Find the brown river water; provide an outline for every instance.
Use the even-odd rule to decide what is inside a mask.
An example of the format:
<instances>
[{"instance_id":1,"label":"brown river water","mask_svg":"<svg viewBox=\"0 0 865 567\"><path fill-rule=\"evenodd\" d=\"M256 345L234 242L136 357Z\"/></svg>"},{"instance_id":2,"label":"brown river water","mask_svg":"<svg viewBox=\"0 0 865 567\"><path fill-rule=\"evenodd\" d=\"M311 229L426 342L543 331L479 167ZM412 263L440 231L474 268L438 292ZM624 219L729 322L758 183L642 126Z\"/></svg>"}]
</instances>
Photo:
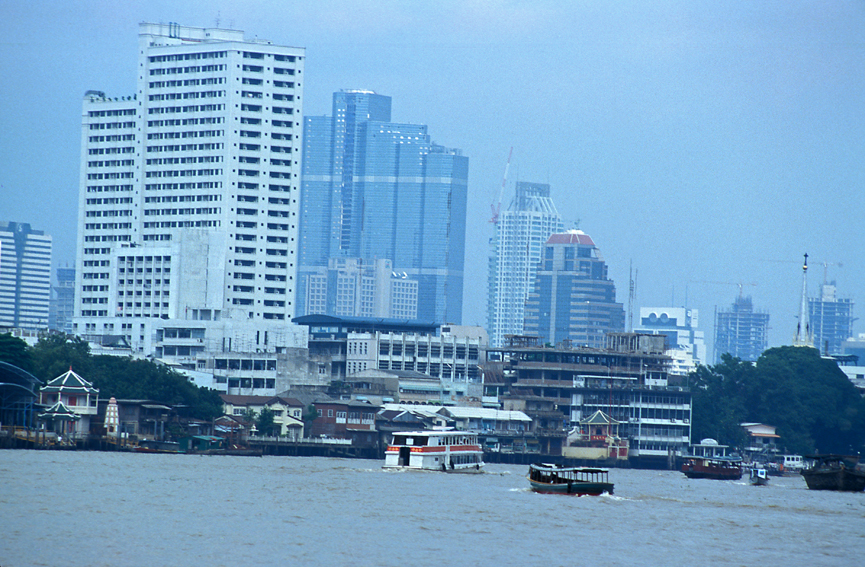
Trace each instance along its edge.
<instances>
[{"instance_id":1,"label":"brown river water","mask_svg":"<svg viewBox=\"0 0 865 567\"><path fill-rule=\"evenodd\" d=\"M345 566L565 566L578 565L847 566L865 563L865 493L810 492L801 477L773 477L767 487L751 487L747 481L688 480L680 472L616 469L609 471L615 494L593 497L535 494L528 489L525 466L492 464L480 475L384 471L382 461L295 457L242 457L18 450L0 450L0 567L33 566L237 566L260 565Z\"/></svg>"}]
</instances>

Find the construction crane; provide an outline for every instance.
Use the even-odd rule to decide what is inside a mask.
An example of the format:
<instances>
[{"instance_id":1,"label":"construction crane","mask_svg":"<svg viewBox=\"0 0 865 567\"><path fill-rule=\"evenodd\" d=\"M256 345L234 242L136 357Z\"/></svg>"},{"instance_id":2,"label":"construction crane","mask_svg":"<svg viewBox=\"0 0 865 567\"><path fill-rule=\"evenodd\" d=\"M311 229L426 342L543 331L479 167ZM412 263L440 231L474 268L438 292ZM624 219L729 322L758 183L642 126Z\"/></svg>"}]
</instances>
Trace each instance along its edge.
<instances>
[{"instance_id":1,"label":"construction crane","mask_svg":"<svg viewBox=\"0 0 865 567\"><path fill-rule=\"evenodd\" d=\"M827 262L823 261L825 262L820 262L824 269L824 278L823 283L825 286L828 282L827 274L828 276L828 266L836 266L840 268L843 267L843 263L839 262Z\"/></svg>"},{"instance_id":2,"label":"construction crane","mask_svg":"<svg viewBox=\"0 0 865 567\"><path fill-rule=\"evenodd\" d=\"M742 297L743 290L743 286L757 286L757 283L730 282L728 281L716 281L696 280L692 280L691 283L699 283L721 285L733 285L738 286L739 290L739 297Z\"/></svg>"},{"instance_id":3,"label":"construction crane","mask_svg":"<svg viewBox=\"0 0 865 567\"><path fill-rule=\"evenodd\" d=\"M489 222L497 224L499 216L502 199L506 184L510 164L513 150L511 146L504 173L503 178L497 203L491 204L492 216Z\"/></svg>"}]
</instances>

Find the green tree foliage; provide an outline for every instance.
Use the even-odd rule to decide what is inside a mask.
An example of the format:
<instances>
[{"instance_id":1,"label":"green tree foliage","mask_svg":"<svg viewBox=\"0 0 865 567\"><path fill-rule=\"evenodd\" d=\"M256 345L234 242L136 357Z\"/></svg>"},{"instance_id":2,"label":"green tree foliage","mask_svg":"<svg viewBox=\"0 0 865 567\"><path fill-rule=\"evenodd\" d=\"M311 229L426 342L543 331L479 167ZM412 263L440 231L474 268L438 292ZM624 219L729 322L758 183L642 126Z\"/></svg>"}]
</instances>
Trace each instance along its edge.
<instances>
[{"instance_id":1,"label":"green tree foliage","mask_svg":"<svg viewBox=\"0 0 865 567\"><path fill-rule=\"evenodd\" d=\"M739 424L745 422L765 423L776 426L781 446L790 452L804 454L816 452L855 453L865 448L865 401L834 361L822 358L816 349L797 347L780 347L767 350L754 365L724 354L721 364L710 367L700 367L690 377L693 395L693 440L711 437L725 444L743 446L744 434Z\"/></svg>"},{"instance_id":2,"label":"green tree foliage","mask_svg":"<svg viewBox=\"0 0 865 567\"><path fill-rule=\"evenodd\" d=\"M693 395L692 422L692 438L695 442L707 438L713 438L723 443L738 446L745 440L744 432L739 424L743 422L746 411L748 386L755 382L754 374L755 369L753 364L733 357L728 354L723 354L721 363L712 367L700 366L690 377Z\"/></svg>"},{"instance_id":3,"label":"green tree foliage","mask_svg":"<svg viewBox=\"0 0 865 567\"><path fill-rule=\"evenodd\" d=\"M243 422L247 424L251 424L255 422L256 418L256 413L254 409L248 407L241 413L240 417Z\"/></svg>"},{"instance_id":4,"label":"green tree foliage","mask_svg":"<svg viewBox=\"0 0 865 567\"><path fill-rule=\"evenodd\" d=\"M32 359L26 343L22 340L13 336L9 333L0 334L0 361L8 363L28 372L32 371Z\"/></svg>"},{"instance_id":5,"label":"green tree foliage","mask_svg":"<svg viewBox=\"0 0 865 567\"><path fill-rule=\"evenodd\" d=\"M79 337L74 337L61 334L51 334L41 338L31 351L33 362L33 374L38 378L46 382L60 376L71 368L78 374L85 378L91 371L91 360L89 346L87 342Z\"/></svg>"},{"instance_id":6,"label":"green tree foliage","mask_svg":"<svg viewBox=\"0 0 865 567\"><path fill-rule=\"evenodd\" d=\"M64 373L71 367L76 373L99 389L101 398L135 399L152 400L179 408L183 415L197 419L210 420L223 414L222 401L216 391L195 386L182 375L165 366L146 360L101 355L91 356L87 342L77 337L68 337L64 335L51 335L40 340L31 351L34 375L46 381L50 380Z\"/></svg>"},{"instance_id":7,"label":"green tree foliage","mask_svg":"<svg viewBox=\"0 0 865 567\"><path fill-rule=\"evenodd\" d=\"M259 435L265 435L269 436L274 434L275 425L274 421L275 415L274 411L268 407L264 407L259 414L256 425Z\"/></svg>"}]
</instances>

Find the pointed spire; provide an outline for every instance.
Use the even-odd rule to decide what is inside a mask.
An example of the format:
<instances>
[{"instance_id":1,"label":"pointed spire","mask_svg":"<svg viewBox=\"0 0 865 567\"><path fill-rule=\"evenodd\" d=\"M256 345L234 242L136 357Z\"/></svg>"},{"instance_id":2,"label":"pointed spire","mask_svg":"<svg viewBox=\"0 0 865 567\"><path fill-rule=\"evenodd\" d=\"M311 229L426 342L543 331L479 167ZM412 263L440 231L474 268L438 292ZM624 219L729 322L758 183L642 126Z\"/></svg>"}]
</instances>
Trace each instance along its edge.
<instances>
[{"instance_id":1,"label":"pointed spire","mask_svg":"<svg viewBox=\"0 0 865 567\"><path fill-rule=\"evenodd\" d=\"M803 274L801 300L799 316L797 326L797 332L794 341L794 346L804 346L813 347L813 343L810 326L808 318L807 287L807 271L808 267L807 263L808 255L807 252L804 256Z\"/></svg>"}]
</instances>

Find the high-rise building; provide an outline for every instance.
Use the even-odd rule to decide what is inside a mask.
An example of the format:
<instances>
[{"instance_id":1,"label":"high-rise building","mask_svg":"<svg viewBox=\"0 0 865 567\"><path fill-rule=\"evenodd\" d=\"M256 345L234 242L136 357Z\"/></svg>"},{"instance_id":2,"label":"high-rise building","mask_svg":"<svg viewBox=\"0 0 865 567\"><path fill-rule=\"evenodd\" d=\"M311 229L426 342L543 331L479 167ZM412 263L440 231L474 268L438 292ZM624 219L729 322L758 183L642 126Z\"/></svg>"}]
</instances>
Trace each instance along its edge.
<instances>
[{"instance_id":1,"label":"high-rise building","mask_svg":"<svg viewBox=\"0 0 865 567\"><path fill-rule=\"evenodd\" d=\"M518 182L516 186L516 195L506 211L502 212L495 220L495 231L492 243L492 253L489 260L487 326L492 347L503 346L505 335L519 335L523 333L525 303L535 278L535 274L544 245L552 234L564 232L564 224L550 196L549 184Z\"/></svg>"},{"instance_id":2,"label":"high-rise building","mask_svg":"<svg viewBox=\"0 0 865 567\"><path fill-rule=\"evenodd\" d=\"M391 261L386 259L368 261L358 258L337 258L329 258L328 267L309 267L305 269L304 303L311 313L347 317L409 319L417 319L417 281L408 279L406 275L393 272Z\"/></svg>"},{"instance_id":3,"label":"high-rise building","mask_svg":"<svg viewBox=\"0 0 865 567\"><path fill-rule=\"evenodd\" d=\"M0 327L31 329L42 329L48 326L49 307L51 294L50 278L52 247L52 237L39 230L34 230L28 223L8 222L0 222Z\"/></svg>"},{"instance_id":4,"label":"high-rise building","mask_svg":"<svg viewBox=\"0 0 865 567\"><path fill-rule=\"evenodd\" d=\"M539 336L543 342L556 345L568 341L575 346L604 349L607 333L624 332L625 314L622 304L616 302L614 282L608 278L607 267L598 249L590 236L579 230L572 230L550 236L544 247L541 261L538 265L533 287L526 302L524 328L525 333Z\"/></svg>"},{"instance_id":5,"label":"high-rise building","mask_svg":"<svg viewBox=\"0 0 865 567\"><path fill-rule=\"evenodd\" d=\"M302 195L301 201L299 312L310 314L315 305L306 303L308 284L332 258L384 259L391 260L394 271L417 283L417 319L429 321L460 323L461 318L468 167L468 160L459 150L442 147L432 142L426 126L391 122L391 98L369 91L345 90L333 94L333 116L306 117L304 124Z\"/></svg>"},{"instance_id":6,"label":"high-rise building","mask_svg":"<svg viewBox=\"0 0 865 567\"><path fill-rule=\"evenodd\" d=\"M641 307L640 312L640 325L633 330L638 333L648 333L666 336L665 346L667 355L671 357L670 375L686 375L690 372L696 370L697 366L706 363L706 346L704 336L704 332L698 329L698 310L694 309L665 307Z\"/></svg>"},{"instance_id":7,"label":"high-rise building","mask_svg":"<svg viewBox=\"0 0 865 567\"><path fill-rule=\"evenodd\" d=\"M146 332L147 322L179 319L204 321L229 320L286 325L295 314L302 104L304 49L244 40L243 31L140 23L136 94L113 99L98 91L88 91L84 98L75 303L75 331L79 334L124 334L134 346Z\"/></svg>"},{"instance_id":8,"label":"high-rise building","mask_svg":"<svg viewBox=\"0 0 865 567\"><path fill-rule=\"evenodd\" d=\"M739 295L728 311L716 311L715 320L714 361L719 364L722 354L727 353L744 361L756 361L767 347L768 341L769 313L755 311L750 297Z\"/></svg>"},{"instance_id":9,"label":"high-rise building","mask_svg":"<svg viewBox=\"0 0 865 567\"><path fill-rule=\"evenodd\" d=\"M850 299L836 297L836 285L834 281L822 285L820 298L808 298L808 318L811 327L814 345L826 354L833 355L843 354L843 343L853 336L853 310L854 302Z\"/></svg>"},{"instance_id":10,"label":"high-rise building","mask_svg":"<svg viewBox=\"0 0 865 567\"><path fill-rule=\"evenodd\" d=\"M49 313L49 328L58 331L68 334L72 334L73 330L72 324L74 311L75 269L68 267L58 267L55 272L56 276L56 285L53 287L54 293L51 301Z\"/></svg>"}]
</instances>

